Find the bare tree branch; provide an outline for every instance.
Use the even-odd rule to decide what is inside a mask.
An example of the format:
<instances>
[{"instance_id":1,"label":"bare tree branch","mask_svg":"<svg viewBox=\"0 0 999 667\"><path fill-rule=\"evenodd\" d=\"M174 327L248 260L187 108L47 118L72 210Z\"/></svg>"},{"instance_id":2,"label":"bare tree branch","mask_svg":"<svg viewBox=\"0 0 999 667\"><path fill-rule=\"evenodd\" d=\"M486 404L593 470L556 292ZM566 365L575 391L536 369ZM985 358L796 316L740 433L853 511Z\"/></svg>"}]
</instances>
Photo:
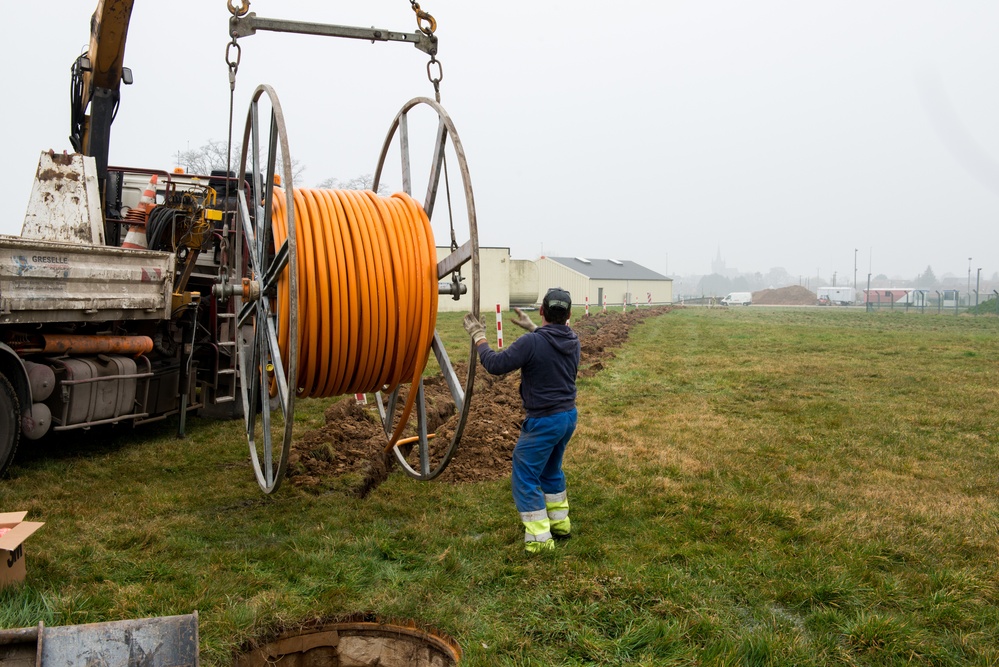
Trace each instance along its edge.
<instances>
[{"instance_id":1,"label":"bare tree branch","mask_svg":"<svg viewBox=\"0 0 999 667\"><path fill-rule=\"evenodd\" d=\"M345 181L340 180L332 177L324 180L317 184L317 188L324 189L349 190L373 190L373 174L364 174ZM384 183L380 183L376 194L383 195L389 195L389 187Z\"/></svg>"},{"instance_id":2,"label":"bare tree branch","mask_svg":"<svg viewBox=\"0 0 999 667\"><path fill-rule=\"evenodd\" d=\"M233 144L232 149L231 162L227 150L228 142L217 140L209 139L208 142L198 148L177 152L177 165L183 168L187 174L210 175L213 171L224 172L229 168L233 171L238 170L240 161L240 145ZM297 160L292 158L292 177L296 183L300 183L306 167Z\"/></svg>"}]
</instances>

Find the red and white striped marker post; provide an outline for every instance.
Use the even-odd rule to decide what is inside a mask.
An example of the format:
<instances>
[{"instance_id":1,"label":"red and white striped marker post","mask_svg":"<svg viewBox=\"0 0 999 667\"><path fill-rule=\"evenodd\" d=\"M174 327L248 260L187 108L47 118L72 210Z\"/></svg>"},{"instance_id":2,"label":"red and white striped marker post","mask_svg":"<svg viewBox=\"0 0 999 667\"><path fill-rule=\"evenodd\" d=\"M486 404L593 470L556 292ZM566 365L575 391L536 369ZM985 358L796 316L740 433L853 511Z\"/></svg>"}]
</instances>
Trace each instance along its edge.
<instances>
[{"instance_id":1,"label":"red and white striped marker post","mask_svg":"<svg viewBox=\"0 0 999 667\"><path fill-rule=\"evenodd\" d=\"M588 294L585 298L585 315L589 317L589 301Z\"/></svg>"},{"instance_id":2,"label":"red and white striped marker post","mask_svg":"<svg viewBox=\"0 0 999 667\"><path fill-rule=\"evenodd\" d=\"M627 299L628 295L626 293L623 298L622 311L622 312L626 312L627 310Z\"/></svg>"},{"instance_id":3,"label":"red and white striped marker post","mask_svg":"<svg viewBox=\"0 0 999 667\"><path fill-rule=\"evenodd\" d=\"M652 305L652 296L651 292L647 292L647 304L650 308Z\"/></svg>"},{"instance_id":4,"label":"red and white striped marker post","mask_svg":"<svg viewBox=\"0 0 999 667\"><path fill-rule=\"evenodd\" d=\"M502 324L501 305L497 302L495 310L496 314L497 336L497 347L502 350L503 347L503 337Z\"/></svg>"},{"instance_id":5,"label":"red and white striped marker post","mask_svg":"<svg viewBox=\"0 0 999 667\"><path fill-rule=\"evenodd\" d=\"M606 293L603 297L603 312L606 313L607 307L607 298Z\"/></svg>"},{"instance_id":6,"label":"red and white striped marker post","mask_svg":"<svg viewBox=\"0 0 999 667\"><path fill-rule=\"evenodd\" d=\"M357 404L362 405L367 405L366 393L355 393L354 397Z\"/></svg>"}]
</instances>

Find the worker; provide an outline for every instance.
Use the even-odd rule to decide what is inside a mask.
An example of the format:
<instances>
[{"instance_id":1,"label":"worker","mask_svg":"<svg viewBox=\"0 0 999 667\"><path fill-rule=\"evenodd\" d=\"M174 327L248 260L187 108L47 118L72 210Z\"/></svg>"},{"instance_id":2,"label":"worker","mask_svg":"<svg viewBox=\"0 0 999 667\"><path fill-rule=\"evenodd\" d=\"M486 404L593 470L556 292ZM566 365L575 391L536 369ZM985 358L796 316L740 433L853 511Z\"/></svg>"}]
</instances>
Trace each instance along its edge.
<instances>
[{"instance_id":1,"label":"worker","mask_svg":"<svg viewBox=\"0 0 999 667\"><path fill-rule=\"evenodd\" d=\"M493 351L487 342L483 323L469 312L462 323L472 339L484 368L494 376L521 369L520 393L526 414L513 455L512 494L525 530L525 548L528 553L538 553L555 549L554 539L568 539L571 535L565 476L562 469L562 459L577 422L575 382L580 358L580 342L574 331L567 325L571 312L571 295L561 288L552 288L544 295L540 311L542 326L538 326L518 308L512 322L528 331L503 351Z\"/></svg>"}]
</instances>

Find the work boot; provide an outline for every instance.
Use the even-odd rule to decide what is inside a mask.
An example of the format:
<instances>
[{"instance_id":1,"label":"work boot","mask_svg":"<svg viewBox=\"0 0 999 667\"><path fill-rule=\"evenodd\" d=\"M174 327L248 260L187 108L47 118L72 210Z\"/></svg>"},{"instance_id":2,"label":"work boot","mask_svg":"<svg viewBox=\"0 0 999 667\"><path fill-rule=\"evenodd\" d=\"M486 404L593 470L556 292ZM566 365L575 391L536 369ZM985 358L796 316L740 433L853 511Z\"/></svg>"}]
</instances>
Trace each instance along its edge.
<instances>
[{"instance_id":1,"label":"work boot","mask_svg":"<svg viewBox=\"0 0 999 667\"><path fill-rule=\"evenodd\" d=\"M549 551L555 551L555 541L552 537L543 542L537 541L525 543L525 550L527 554L536 554Z\"/></svg>"},{"instance_id":2,"label":"work boot","mask_svg":"<svg viewBox=\"0 0 999 667\"><path fill-rule=\"evenodd\" d=\"M525 529L525 549L528 554L535 554L545 551L554 550L554 542L546 509L526 512L521 512L520 517Z\"/></svg>"},{"instance_id":3,"label":"work boot","mask_svg":"<svg viewBox=\"0 0 999 667\"><path fill-rule=\"evenodd\" d=\"M549 520L549 527L553 538L559 540L566 540L571 538L571 523L568 514L569 507L566 492L564 491L554 494L545 494L546 508L546 513Z\"/></svg>"}]
</instances>

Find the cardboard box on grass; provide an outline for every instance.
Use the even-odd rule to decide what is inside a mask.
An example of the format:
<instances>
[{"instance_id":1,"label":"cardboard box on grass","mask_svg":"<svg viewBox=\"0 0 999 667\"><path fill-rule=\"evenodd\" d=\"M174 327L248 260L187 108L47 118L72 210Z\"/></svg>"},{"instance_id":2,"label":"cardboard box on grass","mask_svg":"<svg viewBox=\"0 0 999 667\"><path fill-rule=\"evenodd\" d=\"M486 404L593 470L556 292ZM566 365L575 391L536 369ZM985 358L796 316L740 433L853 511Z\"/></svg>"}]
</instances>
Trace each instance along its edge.
<instances>
[{"instance_id":1,"label":"cardboard box on grass","mask_svg":"<svg viewBox=\"0 0 999 667\"><path fill-rule=\"evenodd\" d=\"M21 582L25 579L26 571L23 542L45 523L23 521L28 512L9 512L0 514L0 545L0 588Z\"/></svg>"}]
</instances>

